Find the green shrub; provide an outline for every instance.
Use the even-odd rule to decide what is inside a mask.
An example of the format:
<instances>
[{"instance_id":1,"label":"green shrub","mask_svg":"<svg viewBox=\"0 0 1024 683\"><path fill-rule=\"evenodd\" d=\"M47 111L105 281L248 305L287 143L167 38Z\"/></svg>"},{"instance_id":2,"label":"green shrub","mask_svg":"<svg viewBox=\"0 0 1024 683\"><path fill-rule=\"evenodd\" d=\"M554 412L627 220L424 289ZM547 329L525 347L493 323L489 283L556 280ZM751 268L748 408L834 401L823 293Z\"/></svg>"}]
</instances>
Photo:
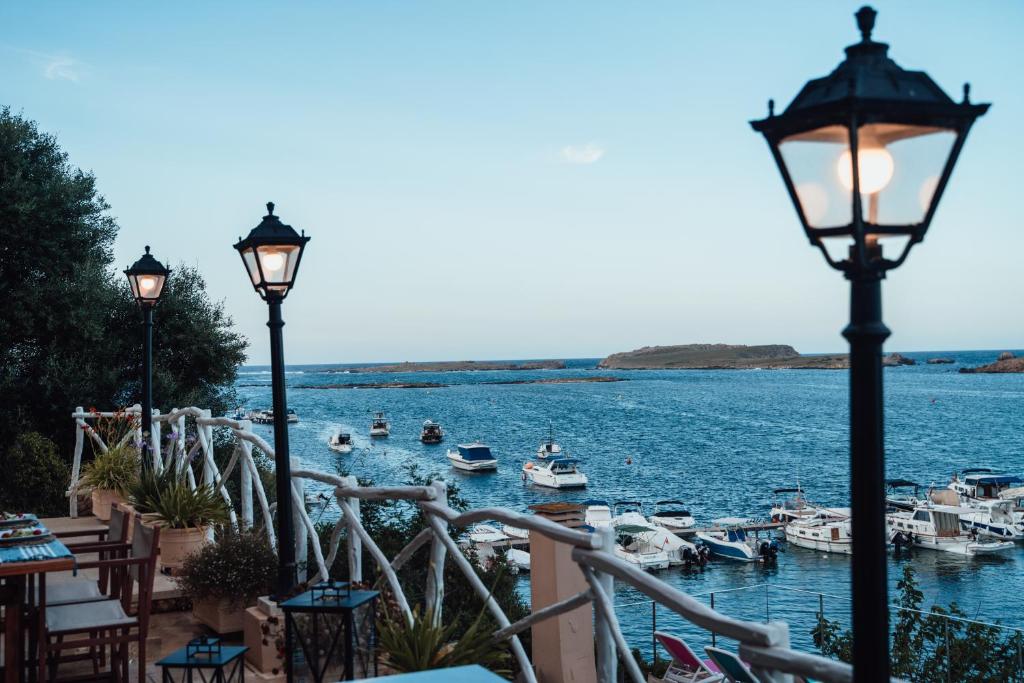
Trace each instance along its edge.
<instances>
[{"instance_id":1,"label":"green shrub","mask_svg":"<svg viewBox=\"0 0 1024 683\"><path fill-rule=\"evenodd\" d=\"M122 445L109 448L107 452L98 454L94 459L83 468L81 482L86 489L92 489L113 490L124 496L138 478L140 462L139 451L132 446Z\"/></svg>"},{"instance_id":2,"label":"green shrub","mask_svg":"<svg viewBox=\"0 0 1024 683\"><path fill-rule=\"evenodd\" d=\"M177 580L185 593L193 600L227 600L234 608L252 604L257 597L269 594L273 588L277 577L278 559L264 532L257 530L233 531L225 528L215 543L206 546L186 559Z\"/></svg>"},{"instance_id":3,"label":"green shrub","mask_svg":"<svg viewBox=\"0 0 1024 683\"><path fill-rule=\"evenodd\" d=\"M59 457L56 445L44 436L33 431L20 435L7 451L3 460L4 484L0 489L0 509L15 512L31 512L41 515L65 515L67 511L65 493L70 480L69 466Z\"/></svg>"}]
</instances>

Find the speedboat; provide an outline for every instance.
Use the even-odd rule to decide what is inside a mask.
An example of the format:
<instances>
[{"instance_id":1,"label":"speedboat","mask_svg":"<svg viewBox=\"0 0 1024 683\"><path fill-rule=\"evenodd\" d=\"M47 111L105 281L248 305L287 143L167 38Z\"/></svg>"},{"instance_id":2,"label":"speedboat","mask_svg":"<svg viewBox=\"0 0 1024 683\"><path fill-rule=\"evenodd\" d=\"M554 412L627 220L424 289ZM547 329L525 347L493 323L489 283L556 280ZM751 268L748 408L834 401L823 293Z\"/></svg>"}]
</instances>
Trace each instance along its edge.
<instances>
[{"instance_id":1,"label":"speedboat","mask_svg":"<svg viewBox=\"0 0 1024 683\"><path fill-rule=\"evenodd\" d=\"M611 508L606 501L598 500L589 500L582 503L586 506L584 516L584 521L587 526L597 529L610 525L612 522L612 513Z\"/></svg>"},{"instance_id":2,"label":"speedboat","mask_svg":"<svg viewBox=\"0 0 1024 683\"><path fill-rule=\"evenodd\" d=\"M969 530L973 529L978 535L1005 541L1024 541L1024 526L1018 520L1015 513L1013 500L984 500L974 501L964 507L971 511L960 514L961 519L967 525Z\"/></svg>"},{"instance_id":3,"label":"speedboat","mask_svg":"<svg viewBox=\"0 0 1024 683\"><path fill-rule=\"evenodd\" d=\"M691 513L685 509L683 501L673 500L663 500L655 502L655 510L648 518L649 522L673 532L677 532L693 528L696 523Z\"/></svg>"},{"instance_id":4,"label":"speedboat","mask_svg":"<svg viewBox=\"0 0 1024 683\"><path fill-rule=\"evenodd\" d=\"M887 481L886 500L888 507L895 510L910 511L925 501L920 497L920 491L921 485L915 482L904 479L892 479Z\"/></svg>"},{"instance_id":5,"label":"speedboat","mask_svg":"<svg viewBox=\"0 0 1024 683\"><path fill-rule=\"evenodd\" d=\"M551 429L549 427L549 435L547 440L541 443L537 450L536 455L538 459L558 458L562 455L562 450L559 444L555 443Z\"/></svg>"},{"instance_id":6,"label":"speedboat","mask_svg":"<svg viewBox=\"0 0 1024 683\"><path fill-rule=\"evenodd\" d=\"M458 470L473 472L497 470L497 461L493 456L489 447L479 442L458 445L456 450L448 450L446 456L453 466Z\"/></svg>"},{"instance_id":7,"label":"speedboat","mask_svg":"<svg viewBox=\"0 0 1024 683\"><path fill-rule=\"evenodd\" d=\"M670 560L666 551L657 547L652 539L653 531L649 526L623 524L615 526L616 540L615 555L645 571L650 571L666 569L670 566Z\"/></svg>"},{"instance_id":8,"label":"speedboat","mask_svg":"<svg viewBox=\"0 0 1024 683\"><path fill-rule=\"evenodd\" d=\"M1020 485L1024 480L1014 475L999 474L988 468L970 468L962 471L958 474L954 474L948 488L956 492L963 502L974 501L999 500L1001 492Z\"/></svg>"},{"instance_id":9,"label":"speedboat","mask_svg":"<svg viewBox=\"0 0 1024 683\"><path fill-rule=\"evenodd\" d=\"M509 565L516 567L519 572L529 572L531 559L529 552L516 548L509 548L505 554L506 559Z\"/></svg>"},{"instance_id":10,"label":"speedboat","mask_svg":"<svg viewBox=\"0 0 1024 683\"><path fill-rule=\"evenodd\" d=\"M889 513L886 517L889 541L893 543L897 548L914 546L970 556L1000 552L1014 548L1014 543L1006 541L976 541L977 534L964 529L961 520L961 515L971 512L971 508L943 505L925 504L918 505L913 511L904 511Z\"/></svg>"},{"instance_id":11,"label":"speedboat","mask_svg":"<svg viewBox=\"0 0 1024 683\"><path fill-rule=\"evenodd\" d=\"M353 449L353 444L351 435L348 433L340 432L331 436L329 440L329 448L333 451L344 454L351 453Z\"/></svg>"},{"instance_id":12,"label":"speedboat","mask_svg":"<svg viewBox=\"0 0 1024 683\"><path fill-rule=\"evenodd\" d=\"M286 409L286 419L287 423L291 424L299 422L299 418L296 412L292 409Z\"/></svg>"},{"instance_id":13,"label":"speedboat","mask_svg":"<svg viewBox=\"0 0 1024 683\"><path fill-rule=\"evenodd\" d=\"M644 517L642 504L636 501L623 501L615 503L613 510L612 523L618 535L625 529L631 529L634 538L660 551L665 551L671 565L681 566L705 565L709 554L707 550L681 538L672 531L664 527L653 524ZM638 530L644 530L642 535Z\"/></svg>"},{"instance_id":14,"label":"speedboat","mask_svg":"<svg viewBox=\"0 0 1024 683\"><path fill-rule=\"evenodd\" d=\"M389 436L390 430L389 424L383 412L376 412L371 423L370 436L376 438L381 438Z\"/></svg>"},{"instance_id":15,"label":"speedboat","mask_svg":"<svg viewBox=\"0 0 1024 683\"><path fill-rule=\"evenodd\" d=\"M849 519L836 519L829 511L824 511L813 517L794 520L784 527L785 537L788 543L798 547L825 552L843 554L852 554L852 538L851 523Z\"/></svg>"},{"instance_id":16,"label":"speedboat","mask_svg":"<svg viewBox=\"0 0 1024 683\"><path fill-rule=\"evenodd\" d=\"M426 420L423 424L420 437L421 442L425 444L439 444L443 439L443 433L440 424L436 423L431 420Z\"/></svg>"},{"instance_id":17,"label":"speedboat","mask_svg":"<svg viewBox=\"0 0 1024 683\"><path fill-rule=\"evenodd\" d=\"M696 536L709 548L712 554L728 559L749 562L761 561L767 563L774 561L780 549L779 543L774 539L761 539L756 536L750 536L744 527L751 522L747 518L727 517L713 521L721 528L697 532Z\"/></svg>"},{"instance_id":18,"label":"speedboat","mask_svg":"<svg viewBox=\"0 0 1024 683\"><path fill-rule=\"evenodd\" d=\"M254 410L247 413L245 418L256 424L273 424L274 419L272 410Z\"/></svg>"},{"instance_id":19,"label":"speedboat","mask_svg":"<svg viewBox=\"0 0 1024 683\"><path fill-rule=\"evenodd\" d=\"M587 477L579 470L578 460L566 457L550 458L540 463L526 462L523 467L523 480L530 483L540 486L557 489L584 488L587 484Z\"/></svg>"}]
</instances>

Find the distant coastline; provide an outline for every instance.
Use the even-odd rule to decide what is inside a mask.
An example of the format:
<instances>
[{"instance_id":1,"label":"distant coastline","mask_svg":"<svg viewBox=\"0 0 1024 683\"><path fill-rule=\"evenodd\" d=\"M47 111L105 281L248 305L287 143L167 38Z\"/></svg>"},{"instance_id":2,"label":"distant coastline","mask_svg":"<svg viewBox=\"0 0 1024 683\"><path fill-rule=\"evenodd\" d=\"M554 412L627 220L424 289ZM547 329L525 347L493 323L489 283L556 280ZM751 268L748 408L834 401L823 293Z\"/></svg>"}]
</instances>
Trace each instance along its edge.
<instances>
[{"instance_id":1,"label":"distant coastline","mask_svg":"<svg viewBox=\"0 0 1024 683\"><path fill-rule=\"evenodd\" d=\"M566 369L566 363L562 360L542 360L540 361L512 362L488 361L449 361L427 362L407 362L392 364L371 365L330 369L325 372L340 373L396 373L429 372L494 371L542 370L557 369Z\"/></svg>"}]
</instances>

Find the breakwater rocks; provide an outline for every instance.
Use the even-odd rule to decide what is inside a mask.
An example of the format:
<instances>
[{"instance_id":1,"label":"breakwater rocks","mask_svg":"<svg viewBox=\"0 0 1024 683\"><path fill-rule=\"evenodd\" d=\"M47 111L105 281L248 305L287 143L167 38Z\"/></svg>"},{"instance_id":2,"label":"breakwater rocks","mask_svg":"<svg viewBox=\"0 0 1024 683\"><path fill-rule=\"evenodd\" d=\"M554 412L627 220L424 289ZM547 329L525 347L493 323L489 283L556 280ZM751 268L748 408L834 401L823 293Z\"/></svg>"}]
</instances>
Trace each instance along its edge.
<instances>
[{"instance_id":1,"label":"breakwater rocks","mask_svg":"<svg viewBox=\"0 0 1024 683\"><path fill-rule=\"evenodd\" d=\"M689 344L683 345L644 347L633 351L612 354L601 361L597 367L609 369L752 369L844 369L849 367L848 357L844 355L801 355L790 345L761 345L757 346L714 344Z\"/></svg>"},{"instance_id":2,"label":"breakwater rocks","mask_svg":"<svg viewBox=\"0 0 1024 683\"><path fill-rule=\"evenodd\" d=\"M906 366L916 365L916 361L899 353L893 353L882 358L882 365L886 367Z\"/></svg>"},{"instance_id":3,"label":"breakwater rocks","mask_svg":"<svg viewBox=\"0 0 1024 683\"><path fill-rule=\"evenodd\" d=\"M970 368L960 368L959 372L967 374L978 373L1024 373L1024 358L1015 357L1013 353L1007 351L1002 353L995 362L982 366Z\"/></svg>"},{"instance_id":4,"label":"breakwater rocks","mask_svg":"<svg viewBox=\"0 0 1024 683\"><path fill-rule=\"evenodd\" d=\"M341 373L389 373L434 372L489 371L565 369L566 365L564 360L544 360L540 361L516 362L472 361L416 362L409 362L331 369L326 372Z\"/></svg>"}]
</instances>

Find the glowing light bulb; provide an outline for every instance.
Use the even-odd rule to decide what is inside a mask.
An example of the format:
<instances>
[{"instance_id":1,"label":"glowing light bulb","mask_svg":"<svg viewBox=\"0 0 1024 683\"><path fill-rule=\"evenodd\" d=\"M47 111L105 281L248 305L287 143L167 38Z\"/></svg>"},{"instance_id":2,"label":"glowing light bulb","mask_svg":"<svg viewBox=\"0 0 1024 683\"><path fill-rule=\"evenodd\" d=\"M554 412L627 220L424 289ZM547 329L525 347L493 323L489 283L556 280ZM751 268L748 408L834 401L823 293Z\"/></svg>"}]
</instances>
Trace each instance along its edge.
<instances>
[{"instance_id":1,"label":"glowing light bulb","mask_svg":"<svg viewBox=\"0 0 1024 683\"><path fill-rule=\"evenodd\" d=\"M151 294L155 289L157 285L157 281L155 277L149 276L143 276L138 279L138 285L142 294L147 295Z\"/></svg>"},{"instance_id":2,"label":"glowing light bulb","mask_svg":"<svg viewBox=\"0 0 1024 683\"><path fill-rule=\"evenodd\" d=\"M894 162L890 153L883 147L860 149L858 156L860 190L862 194L874 194L885 188L892 178L894 171ZM837 163L837 174L842 185L848 190L853 190L851 154L847 149L840 156Z\"/></svg>"},{"instance_id":3,"label":"glowing light bulb","mask_svg":"<svg viewBox=\"0 0 1024 683\"><path fill-rule=\"evenodd\" d=\"M268 275L278 275L278 271L282 270L285 264L285 256L280 252L275 251L262 254L261 259L264 272Z\"/></svg>"}]
</instances>

